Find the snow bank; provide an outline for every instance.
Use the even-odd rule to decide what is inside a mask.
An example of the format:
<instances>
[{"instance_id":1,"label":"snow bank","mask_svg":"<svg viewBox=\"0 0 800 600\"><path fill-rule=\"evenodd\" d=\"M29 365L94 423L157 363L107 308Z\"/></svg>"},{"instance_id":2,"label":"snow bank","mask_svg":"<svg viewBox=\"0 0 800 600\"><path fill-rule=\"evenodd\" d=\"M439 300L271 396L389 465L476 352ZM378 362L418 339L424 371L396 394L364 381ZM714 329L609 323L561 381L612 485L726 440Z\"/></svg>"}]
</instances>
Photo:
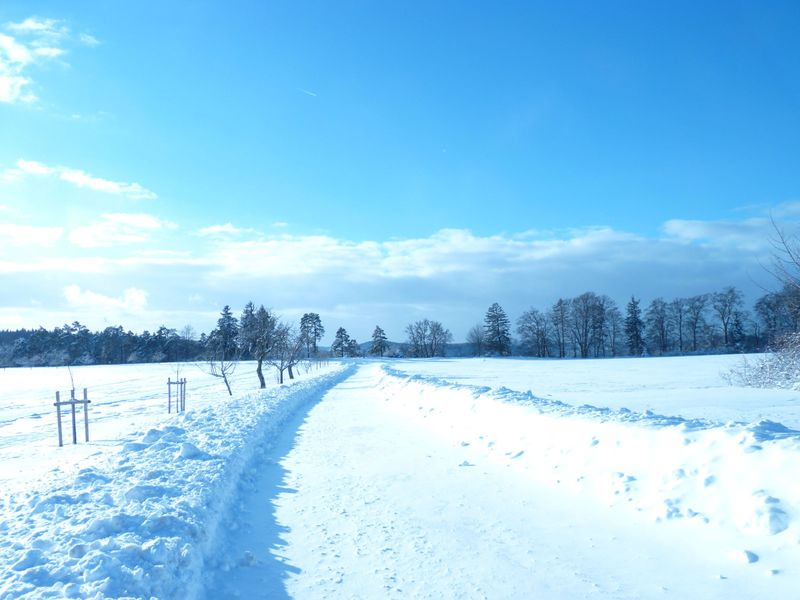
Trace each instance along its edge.
<instances>
[{"instance_id":1,"label":"snow bank","mask_svg":"<svg viewBox=\"0 0 800 600\"><path fill-rule=\"evenodd\" d=\"M502 464L540 482L592 497L597 501L633 511L637 518L652 522L681 521L722 528L748 548L732 549L752 563L760 543L767 552L787 544L797 549L800 530L800 433L773 421L726 423L588 406L574 406L512 390L455 384L430 376L409 376L386 366L380 387L388 407L471 452L464 466L471 467L487 460Z\"/></svg>"},{"instance_id":2,"label":"snow bank","mask_svg":"<svg viewBox=\"0 0 800 600\"><path fill-rule=\"evenodd\" d=\"M221 519L229 509L239 478L258 449L269 441L292 414L320 397L324 391L350 375L352 369L342 369L288 386L226 401L174 417L169 425L150 429L135 440L125 443L119 453L94 460L66 482L49 484L45 489L14 494L0 500L0 562L4 567L0 581L0 598L36 597L125 598L187 598L196 593L204 560L213 552Z\"/></svg>"}]
</instances>

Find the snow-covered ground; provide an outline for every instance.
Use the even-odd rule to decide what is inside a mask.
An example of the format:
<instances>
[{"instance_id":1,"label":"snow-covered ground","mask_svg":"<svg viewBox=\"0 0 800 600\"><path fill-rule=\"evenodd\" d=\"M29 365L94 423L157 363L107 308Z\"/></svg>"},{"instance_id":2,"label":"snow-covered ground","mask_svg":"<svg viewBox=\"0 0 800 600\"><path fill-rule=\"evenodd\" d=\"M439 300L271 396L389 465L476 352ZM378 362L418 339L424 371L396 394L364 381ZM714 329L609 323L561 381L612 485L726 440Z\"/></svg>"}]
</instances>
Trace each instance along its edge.
<instances>
[{"instance_id":1,"label":"snow-covered ground","mask_svg":"<svg viewBox=\"0 0 800 600\"><path fill-rule=\"evenodd\" d=\"M719 422L772 420L800 430L800 391L731 387L722 376L742 364L744 358L739 355L713 355L713 356L630 358L585 360L503 359L483 358L454 360L444 359L425 361L406 360L394 363L395 368L407 373L425 375L457 383L495 388L505 387L517 391L529 391L537 397L556 400L578 406L583 404L636 411L651 411L664 415L706 419ZM749 355L747 361L757 360L757 356Z\"/></svg>"},{"instance_id":2,"label":"snow-covered ground","mask_svg":"<svg viewBox=\"0 0 800 600\"><path fill-rule=\"evenodd\" d=\"M57 449L50 397L36 405L23 393L34 381L52 387L44 368L13 388L21 370L11 370L5 388L19 390L0 411L2 451L18 466L42 460L47 466L20 477L6 470L0 516L0 597L319 598L729 598L796 597L800 576L800 450L795 392L731 388L719 377L738 357L696 357L592 361L485 360L375 361L336 365L303 375L294 385L227 398L215 379L204 394L198 381L184 416L165 415L165 380L148 385L131 375L127 399L118 398L105 411L98 405L98 436L89 444ZM161 380L171 373L151 366L129 368ZM246 392L243 378L234 385Z\"/></svg>"}]
</instances>

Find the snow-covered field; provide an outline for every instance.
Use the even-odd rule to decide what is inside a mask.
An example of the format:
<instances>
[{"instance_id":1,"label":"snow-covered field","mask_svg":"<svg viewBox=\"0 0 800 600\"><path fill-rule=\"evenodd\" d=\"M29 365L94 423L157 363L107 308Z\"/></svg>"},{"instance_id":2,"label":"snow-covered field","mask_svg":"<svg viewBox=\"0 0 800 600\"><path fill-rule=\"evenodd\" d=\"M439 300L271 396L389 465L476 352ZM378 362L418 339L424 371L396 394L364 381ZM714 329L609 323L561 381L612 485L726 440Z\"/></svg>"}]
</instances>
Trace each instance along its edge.
<instances>
[{"instance_id":1,"label":"snow-covered field","mask_svg":"<svg viewBox=\"0 0 800 600\"><path fill-rule=\"evenodd\" d=\"M185 415L166 415L166 377L175 375L174 366L160 365L73 368L77 387L89 387L92 442L57 448L52 394L71 385L65 369L11 369L1 372L0 441L3 493L0 503L0 597L271 598L724 598L796 597L800 582L800 415L798 392L730 387L719 375L742 359L728 356L577 361L480 359L343 363L304 373L291 385L257 392L251 364L239 368L230 400L220 382L184 366L190 389Z\"/></svg>"}]
</instances>

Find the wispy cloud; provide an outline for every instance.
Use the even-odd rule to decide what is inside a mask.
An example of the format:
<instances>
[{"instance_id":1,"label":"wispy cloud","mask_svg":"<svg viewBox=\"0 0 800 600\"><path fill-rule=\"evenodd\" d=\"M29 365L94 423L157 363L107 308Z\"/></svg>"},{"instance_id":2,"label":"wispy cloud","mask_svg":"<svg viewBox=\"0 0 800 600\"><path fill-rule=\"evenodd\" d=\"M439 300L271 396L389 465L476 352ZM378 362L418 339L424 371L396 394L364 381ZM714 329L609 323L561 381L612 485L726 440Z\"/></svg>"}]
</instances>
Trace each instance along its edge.
<instances>
[{"instance_id":1,"label":"wispy cloud","mask_svg":"<svg viewBox=\"0 0 800 600\"><path fill-rule=\"evenodd\" d=\"M301 88L297 88L297 90L304 94L305 94L312 97L316 97L319 95L318 94L312 91L305 89Z\"/></svg>"},{"instance_id":2,"label":"wispy cloud","mask_svg":"<svg viewBox=\"0 0 800 600\"><path fill-rule=\"evenodd\" d=\"M93 47L100 45L101 42L95 37L90 34L86 33L81 33L78 38L81 43L86 46Z\"/></svg>"},{"instance_id":3,"label":"wispy cloud","mask_svg":"<svg viewBox=\"0 0 800 600\"><path fill-rule=\"evenodd\" d=\"M30 74L32 67L38 63L57 60L62 61L67 52L65 46L74 41L69 29L64 22L56 19L48 19L33 16L17 23L6 23L0 32L0 103L32 103L39 100L32 89L34 82ZM96 39L87 34L82 34L76 39L79 43L89 46L97 45L87 42L89 38Z\"/></svg>"},{"instance_id":4,"label":"wispy cloud","mask_svg":"<svg viewBox=\"0 0 800 600\"><path fill-rule=\"evenodd\" d=\"M0 223L0 248L7 246L52 246L63 236L63 229L59 227L40 227L21 224L4 224Z\"/></svg>"},{"instance_id":5,"label":"wispy cloud","mask_svg":"<svg viewBox=\"0 0 800 600\"><path fill-rule=\"evenodd\" d=\"M83 290L77 285L72 284L64 288L64 297L70 307L99 311L119 310L134 313L142 312L147 306L148 292L137 288L126 288L121 297L117 298L104 295L88 290Z\"/></svg>"},{"instance_id":6,"label":"wispy cloud","mask_svg":"<svg viewBox=\"0 0 800 600\"><path fill-rule=\"evenodd\" d=\"M131 183L111 180L91 175L82 170L61 166L49 166L37 161L19 159L15 166L0 173L0 181L10 182L22 179L27 176L40 177L54 176L63 181L71 184L79 188L89 189L94 191L127 197L132 200L152 200L158 197L156 193L135 182Z\"/></svg>"},{"instance_id":7,"label":"wispy cloud","mask_svg":"<svg viewBox=\"0 0 800 600\"><path fill-rule=\"evenodd\" d=\"M69 233L69 241L76 246L84 248L94 248L109 247L119 244L127 244L142 243L150 241L152 234L161 230L175 229L177 225L148 214L117 213L103 214L101 220L86 226L75 228Z\"/></svg>"},{"instance_id":8,"label":"wispy cloud","mask_svg":"<svg viewBox=\"0 0 800 600\"><path fill-rule=\"evenodd\" d=\"M233 236L238 236L245 232L245 230L235 226L229 222L228 223L209 226L202 228L197 231L197 235L204 237Z\"/></svg>"}]
</instances>

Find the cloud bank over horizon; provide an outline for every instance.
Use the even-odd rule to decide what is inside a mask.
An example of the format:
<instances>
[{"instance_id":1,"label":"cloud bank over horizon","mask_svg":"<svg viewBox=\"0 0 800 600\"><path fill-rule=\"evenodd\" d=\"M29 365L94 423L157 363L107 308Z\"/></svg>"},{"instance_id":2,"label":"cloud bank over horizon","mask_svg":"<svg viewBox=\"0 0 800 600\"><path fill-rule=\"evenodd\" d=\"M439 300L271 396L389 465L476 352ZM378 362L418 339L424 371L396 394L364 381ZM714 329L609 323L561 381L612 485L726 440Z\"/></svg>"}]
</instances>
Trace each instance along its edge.
<instances>
[{"instance_id":1,"label":"cloud bank over horizon","mask_svg":"<svg viewBox=\"0 0 800 600\"><path fill-rule=\"evenodd\" d=\"M0 312L0 328L52 327L77 320L94 329L120 324L134 330L153 329L162 324L178 329L189 323L202 332L211 329L222 306L229 303L236 313L248 301L266 305L293 322L307 311L319 312L330 334L342 325L359 339L366 339L378 323L396 340L401 340L406 323L423 317L440 320L461 340L470 326L480 321L491 302L499 301L513 319L532 306L544 310L560 297L572 297L586 291L607 294L622 305L632 294L647 303L656 297L674 298L716 291L729 284L741 288L751 301L775 284L767 271L774 251L772 221L765 215L725 221L669 220L658 235L648 236L602 226L546 232L532 230L480 236L467 229L442 229L424 237L382 240L351 240L327 234L290 233L291 225L263 231L228 221L191 229L149 213L102 213L93 222L69 228L25 223L0 223L0 275L7 283L6 300Z\"/></svg>"}]
</instances>

